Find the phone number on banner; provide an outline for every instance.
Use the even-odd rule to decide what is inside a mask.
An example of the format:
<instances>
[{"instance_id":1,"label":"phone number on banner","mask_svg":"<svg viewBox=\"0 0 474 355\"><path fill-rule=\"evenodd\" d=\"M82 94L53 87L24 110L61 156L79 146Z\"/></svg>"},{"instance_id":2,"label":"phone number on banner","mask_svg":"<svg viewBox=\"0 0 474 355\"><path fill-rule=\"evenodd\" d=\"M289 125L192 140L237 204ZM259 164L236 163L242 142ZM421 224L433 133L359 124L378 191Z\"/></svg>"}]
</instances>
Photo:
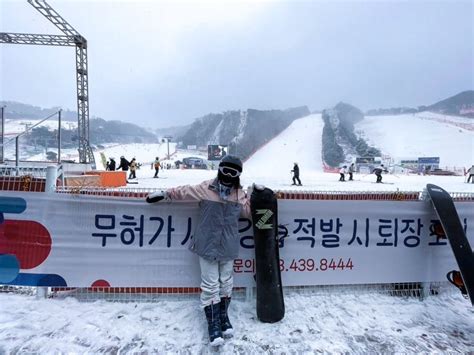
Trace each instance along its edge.
<instances>
[{"instance_id":1,"label":"phone number on banner","mask_svg":"<svg viewBox=\"0 0 474 355\"><path fill-rule=\"evenodd\" d=\"M352 258L343 259L345 258L323 258L319 259L305 258L300 259L294 259L288 260L280 259L279 266L281 272L298 272L331 271L347 271L351 270L355 267L351 259ZM255 273L255 259L234 259L234 273Z\"/></svg>"}]
</instances>

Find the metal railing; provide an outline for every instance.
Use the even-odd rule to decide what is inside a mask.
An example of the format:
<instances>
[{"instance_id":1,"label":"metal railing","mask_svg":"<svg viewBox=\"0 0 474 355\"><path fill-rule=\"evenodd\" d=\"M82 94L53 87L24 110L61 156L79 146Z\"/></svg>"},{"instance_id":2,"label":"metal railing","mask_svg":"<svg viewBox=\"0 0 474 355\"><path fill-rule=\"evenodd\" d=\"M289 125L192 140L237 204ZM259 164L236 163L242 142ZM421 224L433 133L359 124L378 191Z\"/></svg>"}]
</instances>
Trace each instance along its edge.
<instances>
[{"instance_id":1,"label":"metal railing","mask_svg":"<svg viewBox=\"0 0 474 355\"><path fill-rule=\"evenodd\" d=\"M59 181L59 184L57 182L53 185L60 185L64 185L64 176L62 164L55 165L49 164L47 165L43 164L41 165L21 165L17 166L5 165L0 165L0 191L21 191L44 192L48 173L48 170L55 170L54 174Z\"/></svg>"},{"instance_id":2,"label":"metal railing","mask_svg":"<svg viewBox=\"0 0 474 355\"><path fill-rule=\"evenodd\" d=\"M20 155L20 150L19 139L23 136L27 134L35 128L44 122L57 115L58 119L57 149L58 151L57 155L57 159L58 165L61 161L61 114L62 110L61 109L53 113L30 127L28 127L21 133L12 138L7 141L4 141L4 107L2 107L1 126L1 162L4 162L5 159L4 154L4 147L12 142L15 142L15 166L19 167Z\"/></svg>"}]
</instances>

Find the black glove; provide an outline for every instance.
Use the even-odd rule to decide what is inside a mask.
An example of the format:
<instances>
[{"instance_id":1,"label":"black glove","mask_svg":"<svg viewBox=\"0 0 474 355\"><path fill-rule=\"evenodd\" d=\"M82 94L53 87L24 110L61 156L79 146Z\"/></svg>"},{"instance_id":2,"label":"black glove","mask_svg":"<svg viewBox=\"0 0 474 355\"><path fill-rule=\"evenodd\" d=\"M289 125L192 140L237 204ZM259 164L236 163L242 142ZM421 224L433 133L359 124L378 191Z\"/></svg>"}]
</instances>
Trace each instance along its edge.
<instances>
[{"instance_id":1,"label":"black glove","mask_svg":"<svg viewBox=\"0 0 474 355\"><path fill-rule=\"evenodd\" d=\"M146 198L146 202L149 203L155 203L164 200L169 200L169 197L167 192L165 191L155 191L157 192L150 193Z\"/></svg>"}]
</instances>

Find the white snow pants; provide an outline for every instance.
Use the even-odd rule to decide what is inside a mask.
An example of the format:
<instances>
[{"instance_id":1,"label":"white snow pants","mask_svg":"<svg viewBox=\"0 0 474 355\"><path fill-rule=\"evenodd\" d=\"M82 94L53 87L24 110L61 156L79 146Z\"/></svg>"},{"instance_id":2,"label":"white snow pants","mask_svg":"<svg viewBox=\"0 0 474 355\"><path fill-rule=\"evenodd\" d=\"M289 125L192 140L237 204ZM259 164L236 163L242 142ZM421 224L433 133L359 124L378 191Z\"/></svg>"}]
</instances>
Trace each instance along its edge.
<instances>
[{"instance_id":1,"label":"white snow pants","mask_svg":"<svg viewBox=\"0 0 474 355\"><path fill-rule=\"evenodd\" d=\"M231 297L233 285L233 260L227 261L210 261L200 257L199 258L201 273L201 305L203 308L211 304L219 303L221 297Z\"/></svg>"}]
</instances>

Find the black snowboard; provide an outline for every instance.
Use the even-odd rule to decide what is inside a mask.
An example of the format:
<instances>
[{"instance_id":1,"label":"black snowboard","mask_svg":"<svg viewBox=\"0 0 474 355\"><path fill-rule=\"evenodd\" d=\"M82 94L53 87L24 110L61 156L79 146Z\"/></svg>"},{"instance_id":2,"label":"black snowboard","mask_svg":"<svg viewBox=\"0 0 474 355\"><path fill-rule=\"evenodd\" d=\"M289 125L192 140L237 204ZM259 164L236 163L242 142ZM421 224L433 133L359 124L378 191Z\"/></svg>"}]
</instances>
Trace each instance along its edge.
<instances>
[{"instance_id":1,"label":"black snowboard","mask_svg":"<svg viewBox=\"0 0 474 355\"><path fill-rule=\"evenodd\" d=\"M427 191L436 212L453 251L457 263L468 295L474 306L474 255L461 223L451 196L444 189L432 184L427 184Z\"/></svg>"},{"instance_id":2,"label":"black snowboard","mask_svg":"<svg viewBox=\"0 0 474 355\"><path fill-rule=\"evenodd\" d=\"M277 200L275 195L271 189L266 188L262 190L254 189L251 196L251 205L255 246L256 277L257 301L257 315L260 321L268 323L272 323L280 321L284 316L285 311L279 261L278 227L277 212Z\"/></svg>"}]
</instances>

